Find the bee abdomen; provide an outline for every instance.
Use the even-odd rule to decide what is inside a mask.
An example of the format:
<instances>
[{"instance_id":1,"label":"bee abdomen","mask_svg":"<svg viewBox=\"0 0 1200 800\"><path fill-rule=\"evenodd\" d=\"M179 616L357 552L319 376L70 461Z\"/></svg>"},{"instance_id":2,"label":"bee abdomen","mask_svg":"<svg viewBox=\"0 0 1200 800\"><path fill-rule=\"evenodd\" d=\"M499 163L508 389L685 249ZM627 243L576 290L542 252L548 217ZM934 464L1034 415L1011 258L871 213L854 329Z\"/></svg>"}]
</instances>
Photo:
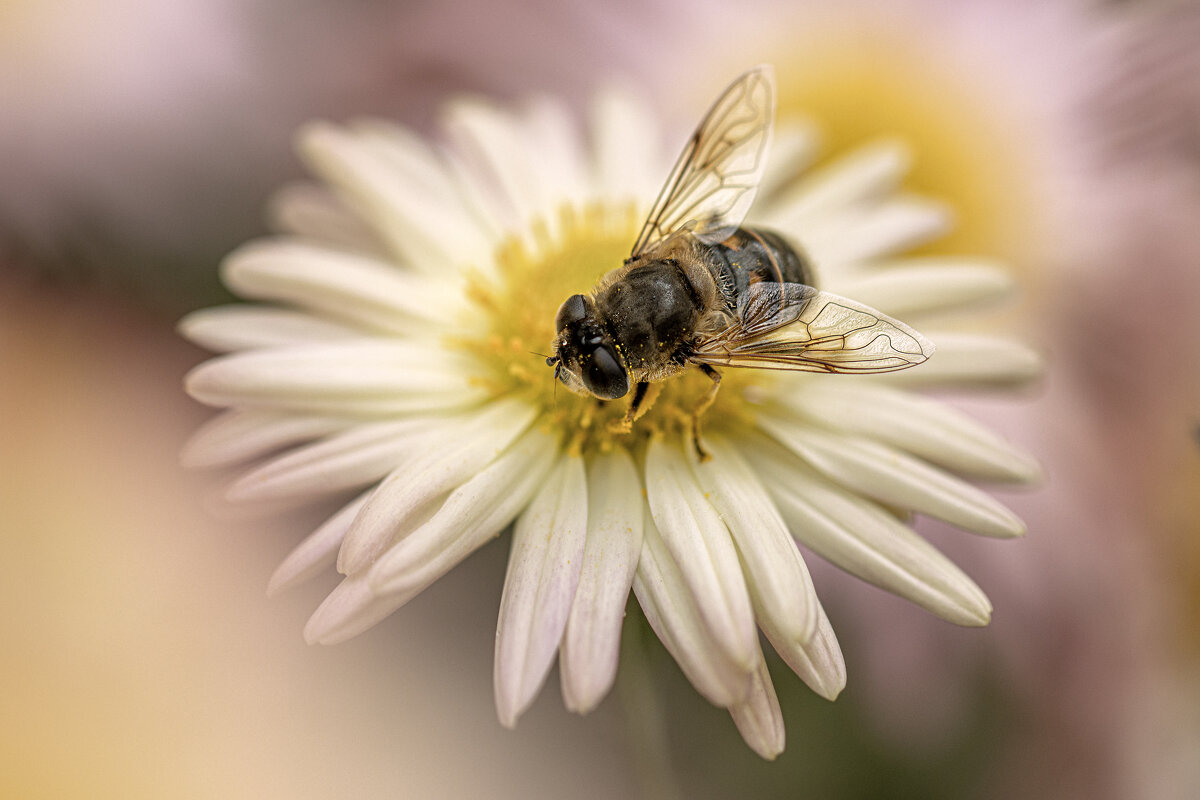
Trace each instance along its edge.
<instances>
[{"instance_id":1,"label":"bee abdomen","mask_svg":"<svg viewBox=\"0 0 1200 800\"><path fill-rule=\"evenodd\" d=\"M714 257L719 287L730 311L736 307L737 298L753 283L766 282L798 283L813 286L814 282L813 271L805 258L784 238L771 231L751 228L740 228L723 242L711 246L710 251Z\"/></svg>"}]
</instances>

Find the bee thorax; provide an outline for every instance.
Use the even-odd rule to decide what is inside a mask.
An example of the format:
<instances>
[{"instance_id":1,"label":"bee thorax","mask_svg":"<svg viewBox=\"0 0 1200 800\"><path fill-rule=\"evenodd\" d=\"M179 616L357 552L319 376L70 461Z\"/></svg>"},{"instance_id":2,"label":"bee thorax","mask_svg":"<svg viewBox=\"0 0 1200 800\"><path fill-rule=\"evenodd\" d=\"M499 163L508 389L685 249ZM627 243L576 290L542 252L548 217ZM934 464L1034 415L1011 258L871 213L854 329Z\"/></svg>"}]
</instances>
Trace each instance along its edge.
<instances>
[{"instance_id":1,"label":"bee thorax","mask_svg":"<svg viewBox=\"0 0 1200 800\"><path fill-rule=\"evenodd\" d=\"M671 258L636 266L625 273L620 280L604 288L596 297L597 309L606 320L615 342L622 352L631 371L639 375L654 375L673 361L673 357L680 346L690 341L698 322L717 291L709 270L701 266L692 269Z\"/></svg>"}]
</instances>

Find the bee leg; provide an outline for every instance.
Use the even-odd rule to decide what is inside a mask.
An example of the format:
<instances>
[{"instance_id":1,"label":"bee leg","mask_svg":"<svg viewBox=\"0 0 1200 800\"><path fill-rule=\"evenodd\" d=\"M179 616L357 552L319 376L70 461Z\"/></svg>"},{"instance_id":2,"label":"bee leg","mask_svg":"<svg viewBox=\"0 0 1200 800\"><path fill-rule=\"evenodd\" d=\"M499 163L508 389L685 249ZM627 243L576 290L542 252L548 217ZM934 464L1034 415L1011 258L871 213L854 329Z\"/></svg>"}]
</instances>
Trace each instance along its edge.
<instances>
[{"instance_id":1,"label":"bee leg","mask_svg":"<svg viewBox=\"0 0 1200 800\"><path fill-rule=\"evenodd\" d=\"M711 459L711 456L704 447L701 440L700 427L701 417L713 404L718 393L722 377L720 373L707 364L696 364L698 368L713 381L712 385L709 390L701 399L692 412L692 428L694 445L700 461L705 462Z\"/></svg>"},{"instance_id":2,"label":"bee leg","mask_svg":"<svg viewBox=\"0 0 1200 800\"><path fill-rule=\"evenodd\" d=\"M650 382L642 381L636 385L633 398L626 414L622 420L611 422L608 427L610 432L617 433L629 433L632 429L632 424L650 409L657 395L651 398L649 403L644 403L650 387Z\"/></svg>"}]
</instances>

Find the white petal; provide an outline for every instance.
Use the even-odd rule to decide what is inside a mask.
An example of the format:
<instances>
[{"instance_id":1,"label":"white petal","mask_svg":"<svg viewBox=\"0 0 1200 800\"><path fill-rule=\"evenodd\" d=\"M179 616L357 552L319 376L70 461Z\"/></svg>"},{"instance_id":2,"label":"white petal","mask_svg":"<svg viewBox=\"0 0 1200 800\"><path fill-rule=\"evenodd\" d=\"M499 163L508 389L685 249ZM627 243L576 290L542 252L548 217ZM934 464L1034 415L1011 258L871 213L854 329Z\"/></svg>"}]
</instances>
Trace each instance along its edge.
<instances>
[{"instance_id":1,"label":"white petal","mask_svg":"<svg viewBox=\"0 0 1200 800\"><path fill-rule=\"evenodd\" d=\"M561 102L547 97L540 97L529 103L524 119L528 132L530 146L537 155L533 162L539 191L538 203L543 221L555 237L559 234L559 215L553 211L567 200L576 200L589 195L583 155L580 151L580 137L574 127L571 114Z\"/></svg>"},{"instance_id":2,"label":"white petal","mask_svg":"<svg viewBox=\"0 0 1200 800\"><path fill-rule=\"evenodd\" d=\"M1040 471L1036 461L994 434L982 425L941 402L904 391L857 380L852 385L836 380L811 380L797 383L795 390L780 393L779 398L788 408L821 427L875 439L956 472L985 480L1029 482L1039 479Z\"/></svg>"},{"instance_id":3,"label":"white petal","mask_svg":"<svg viewBox=\"0 0 1200 800\"><path fill-rule=\"evenodd\" d=\"M808 175L791 190L773 204L774 208L794 216L837 213L840 209L885 196L897 188L902 177L909 169L912 159L911 149L903 142L891 140L878 142L858 149L815 172Z\"/></svg>"},{"instance_id":4,"label":"white petal","mask_svg":"<svg viewBox=\"0 0 1200 800\"><path fill-rule=\"evenodd\" d=\"M634 463L625 451L619 448L593 459L588 468L588 529L581 575L560 651L560 676L565 705L571 711L585 713L593 709L611 689L617 673L621 634L627 600L642 548L644 507L645 503Z\"/></svg>"},{"instance_id":5,"label":"white petal","mask_svg":"<svg viewBox=\"0 0 1200 800\"><path fill-rule=\"evenodd\" d=\"M830 285L829 290L854 299L896 318L912 322L916 315L956 310L1000 299L1010 293L1015 284L1009 272L997 264L956 259L929 258L899 261L886 265L876 265L869 273Z\"/></svg>"},{"instance_id":6,"label":"white petal","mask_svg":"<svg viewBox=\"0 0 1200 800\"><path fill-rule=\"evenodd\" d=\"M531 160L536 157L526 146L524 126L512 113L489 102L475 99L461 98L446 105L443 122L447 134L476 177L475 183L488 191L498 212L507 215L507 228L514 230L524 229L544 208L544 187L539 186Z\"/></svg>"},{"instance_id":7,"label":"white petal","mask_svg":"<svg viewBox=\"0 0 1200 800\"><path fill-rule=\"evenodd\" d=\"M366 423L287 452L256 467L235 481L226 492L226 500L234 503L313 498L371 485L406 461L431 425L437 425L439 420L415 418Z\"/></svg>"},{"instance_id":8,"label":"white petal","mask_svg":"<svg viewBox=\"0 0 1200 800\"><path fill-rule=\"evenodd\" d=\"M552 465L556 449L554 441L536 430L530 432L509 451L503 459L453 494L429 523L409 538L415 542L423 537L426 551L409 572L397 577L394 590L379 592L375 586L375 576L369 571L347 577L319 607L305 628L306 641L333 644L353 637L375 625L414 597L480 546L496 536L529 501Z\"/></svg>"},{"instance_id":9,"label":"white petal","mask_svg":"<svg viewBox=\"0 0 1200 800\"><path fill-rule=\"evenodd\" d=\"M389 414L441 410L472 405L486 397L486 390L471 381L472 363L463 356L432 345L381 339L359 339L346 342L259 350L216 357L194 369L184 381L191 397L209 405L274 408L319 414Z\"/></svg>"},{"instance_id":10,"label":"white petal","mask_svg":"<svg viewBox=\"0 0 1200 800\"><path fill-rule=\"evenodd\" d=\"M254 242L240 248L228 256L222 265L222 277L227 286L243 297L295 305L361 330L391 333L421 333L430 323L442 324L458 305L456 284L452 281L427 279L375 258L286 239L272 239Z\"/></svg>"},{"instance_id":11,"label":"white petal","mask_svg":"<svg viewBox=\"0 0 1200 800\"><path fill-rule=\"evenodd\" d=\"M355 419L347 417L321 416L289 414L253 409L244 410L236 409L223 412L201 426L184 447L181 456L182 463L189 467L207 467L226 466L258 458L289 446L337 432L357 424Z\"/></svg>"},{"instance_id":12,"label":"white petal","mask_svg":"<svg viewBox=\"0 0 1200 800\"><path fill-rule=\"evenodd\" d=\"M417 187L427 197L443 203L452 203L457 195L457 189L446 170L438 152L429 141L416 132L392 121L380 118L362 118L354 121L349 128L357 146L362 147L388 165L390 171L397 176L396 180Z\"/></svg>"},{"instance_id":13,"label":"white petal","mask_svg":"<svg viewBox=\"0 0 1200 800\"><path fill-rule=\"evenodd\" d=\"M472 218L465 215L461 203L441 201L417 175L398 169L394 154L382 152L375 141L323 123L314 123L302 130L299 139L300 152L316 173L339 191L387 245L389 250L399 262L428 272L444 274L447 268L455 269L485 255L488 249L484 230L472 224Z\"/></svg>"},{"instance_id":14,"label":"white petal","mask_svg":"<svg viewBox=\"0 0 1200 800\"><path fill-rule=\"evenodd\" d=\"M636 595L650 625L698 692L715 705L727 707L745 698L749 691L752 680L753 662L750 668L734 663L723 648L715 641L707 624L701 617L696 603L647 510L644 526L643 545L633 586Z\"/></svg>"},{"instance_id":15,"label":"white petal","mask_svg":"<svg viewBox=\"0 0 1200 800\"><path fill-rule=\"evenodd\" d=\"M887 505L931 515L967 530L988 536L1005 538L1023 535L1026 527L1013 513L986 493L922 461L882 444L861 438L823 432L779 415L763 414L758 419L758 425L823 474L855 492L871 497Z\"/></svg>"},{"instance_id":16,"label":"white petal","mask_svg":"<svg viewBox=\"0 0 1200 800\"><path fill-rule=\"evenodd\" d=\"M506 235L504 231L493 228L484 217L477 214L463 194L455 174L447 162L444 150L432 147L418 134L409 129L381 119L369 119L355 123L354 130L360 141L395 171L395 183L411 187L407 198L422 205L412 209L411 219L407 221L420 234L413 241L427 247L426 238L433 240L434 250L426 255L434 260L441 258L457 259L461 264L476 265L486 261L497 243ZM435 268L433 275L444 274ZM439 244L444 252L438 253Z\"/></svg>"},{"instance_id":17,"label":"white petal","mask_svg":"<svg viewBox=\"0 0 1200 800\"><path fill-rule=\"evenodd\" d=\"M593 178L598 195L618 202L631 200L646 212L666 175L670 163L659 163L656 151L661 133L657 124L657 117L648 106L631 92L610 89L596 94L590 113L593 136Z\"/></svg>"},{"instance_id":18,"label":"white petal","mask_svg":"<svg viewBox=\"0 0 1200 800\"><path fill-rule=\"evenodd\" d=\"M772 761L784 750L785 740L784 722L775 690L764 660L760 652L756 668L753 672L749 691L745 699L729 707L729 711L739 732L748 745L761 757Z\"/></svg>"},{"instance_id":19,"label":"white petal","mask_svg":"<svg viewBox=\"0 0 1200 800\"><path fill-rule=\"evenodd\" d=\"M706 445L713 458L702 464L693 453L690 459L697 481L726 524L737 548L756 616L761 624L767 619L782 638L803 642L810 638L815 628L818 602L807 567L787 528L762 484L735 447L720 436L706 436Z\"/></svg>"},{"instance_id":20,"label":"white petal","mask_svg":"<svg viewBox=\"0 0 1200 800\"><path fill-rule=\"evenodd\" d=\"M383 245L371 229L344 203L324 186L308 182L296 182L277 191L270 201L268 215L272 228L281 233L294 235L323 245L376 257L385 256Z\"/></svg>"},{"instance_id":21,"label":"white petal","mask_svg":"<svg viewBox=\"0 0 1200 800\"><path fill-rule=\"evenodd\" d=\"M732 660L746 669L752 667L757 639L751 603L736 550L727 528L698 485L679 446L666 444L655 438L647 449L645 468L648 502L656 525L715 640L725 649Z\"/></svg>"},{"instance_id":22,"label":"white petal","mask_svg":"<svg viewBox=\"0 0 1200 800\"><path fill-rule=\"evenodd\" d=\"M480 174L480 170L470 157L452 148L447 148L443 154L449 175L453 180L466 212L476 223L481 231L487 231L493 242L493 253L498 247L506 245L515 235L524 246L533 247L535 243L526 227L521 224L509 202L501 196L487 176ZM479 261L470 263L471 268L480 270L486 275L495 276L495 261L490 255Z\"/></svg>"},{"instance_id":23,"label":"white petal","mask_svg":"<svg viewBox=\"0 0 1200 800\"><path fill-rule=\"evenodd\" d=\"M834 700L846 686L846 670L843 656L832 627L823 609L818 606L816 629L811 639L806 644L784 639L768 626L763 626L764 633L784 662L818 695L828 700Z\"/></svg>"},{"instance_id":24,"label":"white petal","mask_svg":"<svg viewBox=\"0 0 1200 800\"><path fill-rule=\"evenodd\" d=\"M268 584L267 595L274 595L301 583L334 565L338 549L352 521L370 494L364 493L346 505L294 548L274 572Z\"/></svg>"},{"instance_id":25,"label":"white petal","mask_svg":"<svg viewBox=\"0 0 1200 800\"><path fill-rule=\"evenodd\" d=\"M310 314L288 309L247 305L230 305L214 307L190 313L180 321L178 328L180 334L195 344L215 352L230 352L249 349L335 341L353 338L361 334L352 327L315 317Z\"/></svg>"},{"instance_id":26,"label":"white petal","mask_svg":"<svg viewBox=\"0 0 1200 800\"><path fill-rule=\"evenodd\" d=\"M989 385L1008 385L1025 383L1039 376L1043 371L1043 360L1032 350L1026 346L1008 339L975 334L941 332L925 330L924 334L936 344L937 350L926 362L915 368L877 376L872 376L870 380L916 387L959 387L980 388Z\"/></svg>"},{"instance_id":27,"label":"white petal","mask_svg":"<svg viewBox=\"0 0 1200 800\"><path fill-rule=\"evenodd\" d=\"M495 699L500 722L510 729L533 701L549 673L564 632L578 583L587 531L588 505L587 481L582 458L568 455L553 469L544 486L516 522L497 626L494 671Z\"/></svg>"},{"instance_id":28,"label":"white petal","mask_svg":"<svg viewBox=\"0 0 1200 800\"><path fill-rule=\"evenodd\" d=\"M339 571L350 575L368 567L386 548L425 521L422 517L432 513L443 498L485 469L530 425L536 415L536 408L518 400L503 400L488 405L483 410L440 420L425 420L425 431L405 444L411 452L378 486L367 505L352 525L338 559Z\"/></svg>"},{"instance_id":29,"label":"white petal","mask_svg":"<svg viewBox=\"0 0 1200 800\"><path fill-rule=\"evenodd\" d=\"M896 198L867 210L851 211L833 219L818 221L802 220L785 229L805 232L799 236L803 246L820 268L831 273L830 265L849 264L906 250L945 234L950 229L952 217L947 206L929 201L910 198Z\"/></svg>"},{"instance_id":30,"label":"white petal","mask_svg":"<svg viewBox=\"0 0 1200 800\"><path fill-rule=\"evenodd\" d=\"M765 443L748 455L761 476L771 476L766 483L794 536L828 561L862 579L909 600L947 620L962 625L986 625L992 608L983 592L960 569L916 533L873 503L841 490L804 466L795 456L781 455L773 444Z\"/></svg>"},{"instance_id":31,"label":"white petal","mask_svg":"<svg viewBox=\"0 0 1200 800\"><path fill-rule=\"evenodd\" d=\"M304 631L305 640L310 644L332 645L346 641L364 632L380 622L404 604L408 598L397 596L378 596L372 592L366 575L348 576L326 597L307 622Z\"/></svg>"},{"instance_id":32,"label":"white petal","mask_svg":"<svg viewBox=\"0 0 1200 800\"><path fill-rule=\"evenodd\" d=\"M534 427L482 472L451 493L429 521L402 539L380 557L368 573L373 591L382 596L397 598L403 603L415 596L480 546L496 536L522 511L541 485L553 464L558 448L557 440Z\"/></svg>"},{"instance_id":33,"label":"white petal","mask_svg":"<svg viewBox=\"0 0 1200 800\"><path fill-rule=\"evenodd\" d=\"M819 150L819 135L815 125L808 121L794 118L781 121L776 124L770 152L770 160L758 188L758 204L763 208L751 210L751 219L761 219L767 227L777 227L771 221L771 213L787 202L783 189L795 183L797 178L815 159Z\"/></svg>"}]
</instances>

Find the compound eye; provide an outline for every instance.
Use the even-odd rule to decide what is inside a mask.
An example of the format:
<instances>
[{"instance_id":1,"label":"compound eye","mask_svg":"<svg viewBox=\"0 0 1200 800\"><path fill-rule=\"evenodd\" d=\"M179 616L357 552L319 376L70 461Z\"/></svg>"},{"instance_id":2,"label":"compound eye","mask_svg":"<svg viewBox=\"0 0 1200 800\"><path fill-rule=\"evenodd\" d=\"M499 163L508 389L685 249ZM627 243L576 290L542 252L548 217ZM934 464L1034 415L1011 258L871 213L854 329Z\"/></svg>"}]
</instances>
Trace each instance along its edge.
<instances>
[{"instance_id":1,"label":"compound eye","mask_svg":"<svg viewBox=\"0 0 1200 800\"><path fill-rule=\"evenodd\" d=\"M595 349L587 360L582 371L582 379L589 392L601 399L617 399L627 394L629 390L629 380L628 375L617 359L611 348L607 346L602 346Z\"/></svg>"},{"instance_id":2,"label":"compound eye","mask_svg":"<svg viewBox=\"0 0 1200 800\"><path fill-rule=\"evenodd\" d=\"M577 294L568 298L561 306L556 315L556 331L560 332L567 326L582 321L587 315L587 305L585 295Z\"/></svg>"}]
</instances>

